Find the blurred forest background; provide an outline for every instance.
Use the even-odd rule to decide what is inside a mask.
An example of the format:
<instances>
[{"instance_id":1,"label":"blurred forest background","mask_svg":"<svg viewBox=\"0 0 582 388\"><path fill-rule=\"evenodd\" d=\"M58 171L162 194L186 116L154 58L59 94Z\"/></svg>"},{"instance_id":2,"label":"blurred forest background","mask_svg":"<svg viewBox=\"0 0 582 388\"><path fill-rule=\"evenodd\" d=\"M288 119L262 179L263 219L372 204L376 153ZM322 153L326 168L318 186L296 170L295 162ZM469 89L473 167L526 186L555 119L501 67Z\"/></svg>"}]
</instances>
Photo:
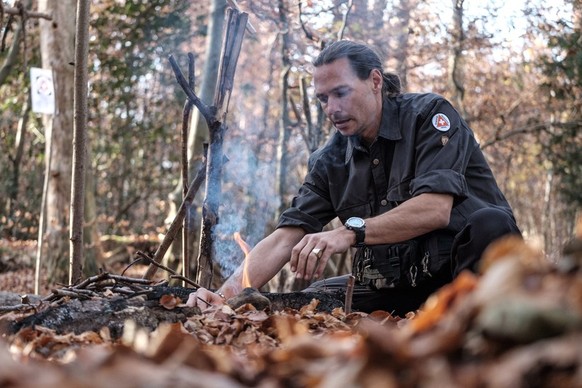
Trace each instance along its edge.
<instances>
[{"instance_id":1,"label":"blurred forest background","mask_svg":"<svg viewBox=\"0 0 582 388\"><path fill-rule=\"evenodd\" d=\"M288 205L303 179L309 153L325 142L331 131L311 93L310 63L324 44L341 38L372 43L385 58L385 69L400 74L406 91L439 93L450 99L474 131L527 239L539 242L551 260L555 260L564 242L571 236L582 198L582 0L533 1L341 0L239 0L256 32L246 31L230 103L223 149L230 161L224 166L219 224L215 229L216 253L222 276L228 276L245 257L232 237L236 231L252 246L272 230L280 211ZM181 201L180 132L185 95L177 83L167 58L171 53L186 70L188 53L195 55L195 92L206 104L212 104L227 0L95 0L91 2L89 37L89 108L85 214L85 272L90 275L117 262L128 264L138 248L150 252L159 244ZM69 209L72 161L75 0L2 1L0 67L0 259L14 255L14 246L36 253L36 242L41 235L43 271L51 281L65 282L69 256ZM53 116L30 112L30 67L53 68L57 113ZM193 114L188 148L193 172L197 170L208 134L204 121ZM347 270L346 258L337 258L327 271L337 273ZM191 217L199 225L202 189ZM47 209L40 222L43 199Z\"/></svg>"}]
</instances>

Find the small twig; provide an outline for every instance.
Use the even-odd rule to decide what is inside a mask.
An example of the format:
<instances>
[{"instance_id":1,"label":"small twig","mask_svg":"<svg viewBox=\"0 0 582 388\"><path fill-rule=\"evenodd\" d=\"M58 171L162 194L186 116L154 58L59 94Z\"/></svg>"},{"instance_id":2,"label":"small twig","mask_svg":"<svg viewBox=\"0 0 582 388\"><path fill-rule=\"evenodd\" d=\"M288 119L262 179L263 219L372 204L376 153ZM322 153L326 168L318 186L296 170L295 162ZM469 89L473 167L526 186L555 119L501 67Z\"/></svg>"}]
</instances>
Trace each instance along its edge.
<instances>
[{"instance_id":1,"label":"small twig","mask_svg":"<svg viewBox=\"0 0 582 388\"><path fill-rule=\"evenodd\" d=\"M352 275L351 274L348 278L345 297L345 311L346 315L351 313L351 309L353 294L355 279L356 278Z\"/></svg>"},{"instance_id":2,"label":"small twig","mask_svg":"<svg viewBox=\"0 0 582 388\"><path fill-rule=\"evenodd\" d=\"M33 309L36 310L37 306L30 304L16 304L18 305L6 306L0 306L0 315L2 315L10 312L17 311L21 312L26 311Z\"/></svg>"},{"instance_id":3,"label":"small twig","mask_svg":"<svg viewBox=\"0 0 582 388\"><path fill-rule=\"evenodd\" d=\"M170 278L174 279L178 279L183 281L196 288L200 288L202 287L195 282L186 277L181 275L175 274L176 275L171 275Z\"/></svg>"},{"instance_id":4,"label":"small twig","mask_svg":"<svg viewBox=\"0 0 582 388\"><path fill-rule=\"evenodd\" d=\"M353 5L353 0L348 0L347 9L344 15L343 14L342 24L340 29L338 32L338 40L342 40L344 35L344 32L347 26L347 22L349 14Z\"/></svg>"},{"instance_id":5,"label":"small twig","mask_svg":"<svg viewBox=\"0 0 582 388\"><path fill-rule=\"evenodd\" d=\"M199 297L197 297L197 299L203 302L208 306L211 306L212 304L205 300Z\"/></svg>"},{"instance_id":6,"label":"small twig","mask_svg":"<svg viewBox=\"0 0 582 388\"><path fill-rule=\"evenodd\" d=\"M178 279L183 281L197 288L200 288L200 285L199 285L185 276L183 276L179 274L175 271L170 268L163 265L154 261L154 260L144 253L138 250L137 255L146 260L149 264L153 265L170 273L171 274L170 278L174 279Z\"/></svg>"},{"instance_id":7,"label":"small twig","mask_svg":"<svg viewBox=\"0 0 582 388\"><path fill-rule=\"evenodd\" d=\"M143 290L138 290L136 291L132 289L118 288L113 287L110 290L120 294L129 295L133 297L133 296L137 296L149 293L152 290L141 289Z\"/></svg>"},{"instance_id":8,"label":"small twig","mask_svg":"<svg viewBox=\"0 0 582 388\"><path fill-rule=\"evenodd\" d=\"M62 289L54 289L50 292L52 292L53 296L66 296L74 298L89 298L89 296L85 295L82 293L77 292L78 290L72 291L74 290Z\"/></svg>"},{"instance_id":9,"label":"small twig","mask_svg":"<svg viewBox=\"0 0 582 388\"><path fill-rule=\"evenodd\" d=\"M96 292L91 290L85 289L70 289L69 291L77 293L79 295L86 297L100 297L100 295Z\"/></svg>"},{"instance_id":10,"label":"small twig","mask_svg":"<svg viewBox=\"0 0 582 388\"><path fill-rule=\"evenodd\" d=\"M37 12L32 12L24 10L28 18L40 18L48 20L52 20L52 16L48 14ZM4 14L13 15L20 15L21 13L20 9L16 7L12 8L5 8L4 10Z\"/></svg>"},{"instance_id":11,"label":"small twig","mask_svg":"<svg viewBox=\"0 0 582 388\"><path fill-rule=\"evenodd\" d=\"M148 259L149 261L149 257L144 253L140 251L138 251L137 254L139 257L131 262L126 268L122 271L121 276L123 276L127 270L137 263L142 262L144 258Z\"/></svg>"},{"instance_id":12,"label":"small twig","mask_svg":"<svg viewBox=\"0 0 582 388\"><path fill-rule=\"evenodd\" d=\"M150 257L148 255L141 251L137 251L136 253L139 257L147 262L147 264L153 265L168 272L173 275L177 275L177 272L172 269L157 262Z\"/></svg>"},{"instance_id":13,"label":"small twig","mask_svg":"<svg viewBox=\"0 0 582 388\"><path fill-rule=\"evenodd\" d=\"M80 283L72 287L72 288L77 289L83 289L87 287L89 285L93 283L96 283L107 278L109 275L109 273L105 272L102 273L88 278L84 280Z\"/></svg>"},{"instance_id":14,"label":"small twig","mask_svg":"<svg viewBox=\"0 0 582 388\"><path fill-rule=\"evenodd\" d=\"M147 279L139 278L134 278L123 276L110 274L109 277L114 280L122 282L140 284L147 285L151 284L151 280Z\"/></svg>"}]
</instances>

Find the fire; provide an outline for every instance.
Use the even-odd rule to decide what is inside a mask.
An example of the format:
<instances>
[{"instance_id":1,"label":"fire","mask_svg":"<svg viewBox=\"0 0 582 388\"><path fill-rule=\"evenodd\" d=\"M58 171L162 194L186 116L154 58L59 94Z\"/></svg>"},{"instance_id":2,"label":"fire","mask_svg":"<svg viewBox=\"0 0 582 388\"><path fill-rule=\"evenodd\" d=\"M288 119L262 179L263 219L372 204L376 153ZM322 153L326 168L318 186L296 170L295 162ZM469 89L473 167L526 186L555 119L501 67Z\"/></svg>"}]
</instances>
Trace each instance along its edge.
<instances>
[{"instance_id":1,"label":"fire","mask_svg":"<svg viewBox=\"0 0 582 388\"><path fill-rule=\"evenodd\" d=\"M235 232L233 236L235 241L236 241L245 255L244 263L243 267L242 288L252 287L248 274L248 255L251 249L248 243L243 240L239 232Z\"/></svg>"}]
</instances>

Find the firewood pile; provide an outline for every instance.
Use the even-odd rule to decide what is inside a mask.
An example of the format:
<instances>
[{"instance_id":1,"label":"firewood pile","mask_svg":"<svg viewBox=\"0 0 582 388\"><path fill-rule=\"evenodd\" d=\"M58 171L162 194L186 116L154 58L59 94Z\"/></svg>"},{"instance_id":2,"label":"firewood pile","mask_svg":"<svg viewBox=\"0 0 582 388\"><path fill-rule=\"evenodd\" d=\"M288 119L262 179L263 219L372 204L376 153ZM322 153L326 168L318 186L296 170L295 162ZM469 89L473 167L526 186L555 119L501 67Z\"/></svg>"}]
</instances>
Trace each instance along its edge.
<instances>
[{"instance_id":1,"label":"firewood pile","mask_svg":"<svg viewBox=\"0 0 582 388\"><path fill-rule=\"evenodd\" d=\"M338 387L342 386L389 387L445 386L456 387L582 386L582 251L579 236L567 248L558 263L550 263L538 250L518 239L506 239L492 246L484 255L482 275L465 273L433 295L420 310L398 319L385 312L347 314L341 306L328 310L318 308L319 301L315 298L301 307L259 308L248 302L235 308L228 305L193 311L184 306L182 298L169 292L155 298L158 308L170 312L182 312L172 320L160 321L152 328L138 324L127 315L118 337L106 325L96 330L58 330L37 324L14 326L31 316L31 312L11 312L3 315L7 328L0 346L0 385L12 387L42 386L47 387L164 386L205 387ZM92 296L84 300L94 302L108 296ZM61 305L71 302L79 299L65 296ZM137 305L132 307L135 312L149 307Z\"/></svg>"}]
</instances>

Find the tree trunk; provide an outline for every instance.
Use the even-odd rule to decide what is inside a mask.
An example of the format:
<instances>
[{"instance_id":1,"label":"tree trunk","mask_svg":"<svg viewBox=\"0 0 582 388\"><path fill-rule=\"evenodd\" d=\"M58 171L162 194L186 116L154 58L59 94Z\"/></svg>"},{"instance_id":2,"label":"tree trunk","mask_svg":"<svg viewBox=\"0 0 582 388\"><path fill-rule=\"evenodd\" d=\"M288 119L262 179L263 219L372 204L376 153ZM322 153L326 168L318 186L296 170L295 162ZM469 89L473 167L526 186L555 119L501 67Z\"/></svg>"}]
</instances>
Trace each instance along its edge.
<instances>
[{"instance_id":1,"label":"tree trunk","mask_svg":"<svg viewBox=\"0 0 582 388\"><path fill-rule=\"evenodd\" d=\"M409 70L409 65L408 61L409 53L409 29L411 22L411 10L416 7L416 0L408 0L401 2L396 11L396 20L398 20L393 40L392 47L393 52L392 57L395 62L395 66L396 72L400 77L403 88L405 88L407 84L407 74Z\"/></svg>"},{"instance_id":2,"label":"tree trunk","mask_svg":"<svg viewBox=\"0 0 582 388\"><path fill-rule=\"evenodd\" d=\"M48 180L47 191L47 202L46 215L47 219L45 260L48 266L48 279L52 282L64 282L68 280L67 274L69 245L68 244L68 230L72 161L73 105L74 67L69 64L74 59L74 40L76 5L74 0L53 1L49 0L39 0L39 11L52 15L53 21L39 20L42 67L53 69L55 84L55 96L56 110L53 116L44 116L44 124L47 129L52 128L53 138L51 149L47 149L46 159L52 159L49 175L44 178Z\"/></svg>"},{"instance_id":3,"label":"tree trunk","mask_svg":"<svg viewBox=\"0 0 582 388\"><path fill-rule=\"evenodd\" d=\"M463 4L465 0L453 0L453 22L451 35L452 41L452 52L449 58L449 80L453 93L453 100L462 117L467 121L467 113L464 104L464 95L465 91L464 80L465 65L462 52L463 53L465 37L463 24L464 12Z\"/></svg>"},{"instance_id":4,"label":"tree trunk","mask_svg":"<svg viewBox=\"0 0 582 388\"><path fill-rule=\"evenodd\" d=\"M84 209L86 156L87 118L88 68L87 70L89 15L90 2L86 0L78 0L77 4L75 52L74 119L73 160L70 215L70 243L69 284L73 284L81 280L84 257Z\"/></svg>"},{"instance_id":5,"label":"tree trunk","mask_svg":"<svg viewBox=\"0 0 582 388\"><path fill-rule=\"evenodd\" d=\"M84 216L85 220L83 237L84 239L84 256L83 273L86 277L94 275L98 272L98 266L104 265L104 253L101 243L100 234L97 225L97 208L95 194L95 178L89 162L92 154L91 149L91 145L87 143L87 154L88 168L85 169L85 192L84 199L85 203Z\"/></svg>"},{"instance_id":6,"label":"tree trunk","mask_svg":"<svg viewBox=\"0 0 582 388\"><path fill-rule=\"evenodd\" d=\"M22 26L19 22L13 33L13 40L5 60L0 69L0 86L4 83L10 73L16 62L20 47L21 36L23 35ZM3 34L7 34L4 31Z\"/></svg>"},{"instance_id":7,"label":"tree trunk","mask_svg":"<svg viewBox=\"0 0 582 388\"><path fill-rule=\"evenodd\" d=\"M279 82L280 92L281 114L279 120L279 132L277 148L276 187L276 191L281 199L279 208L275 216L276 219L285 209L287 205L285 198L287 194L287 187L286 180L288 161L287 148L290 135L290 125L288 101L289 101L288 90L288 79L291 63L289 56L289 36L288 9L285 0L278 0L279 20L279 40L281 60L281 72Z\"/></svg>"},{"instance_id":8,"label":"tree trunk","mask_svg":"<svg viewBox=\"0 0 582 388\"><path fill-rule=\"evenodd\" d=\"M24 104L22 109L22 113L18 123L14 157L12 160L12 176L11 185L9 189L9 195L7 209L7 213L9 217L12 217L14 213L14 206L18 199L20 180L20 169L22 162L28 122L30 115L31 108L30 93L27 93L28 95L27 99Z\"/></svg>"}]
</instances>

